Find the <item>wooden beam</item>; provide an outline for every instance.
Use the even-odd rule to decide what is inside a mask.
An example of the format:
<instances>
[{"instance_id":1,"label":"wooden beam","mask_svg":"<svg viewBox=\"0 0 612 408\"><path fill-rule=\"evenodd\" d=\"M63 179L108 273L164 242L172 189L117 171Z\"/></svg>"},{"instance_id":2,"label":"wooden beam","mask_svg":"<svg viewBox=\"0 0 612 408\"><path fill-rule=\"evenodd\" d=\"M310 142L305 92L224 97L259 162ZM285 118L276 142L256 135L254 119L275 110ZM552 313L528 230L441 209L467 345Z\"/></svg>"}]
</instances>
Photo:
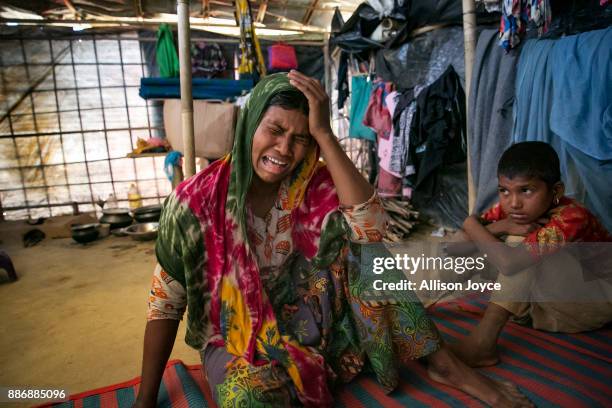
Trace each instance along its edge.
<instances>
[{"instance_id":1,"label":"wooden beam","mask_svg":"<svg viewBox=\"0 0 612 408\"><path fill-rule=\"evenodd\" d=\"M265 2L269 4L267 5L272 8L278 8L290 10L300 10L311 9L315 11L333 12L335 8L327 7L313 7L312 5L300 4L288 4L286 0L261 0L255 1L253 0L252 3L254 7L258 4ZM234 7L232 1L228 0L210 0L211 5L212 4L230 7ZM339 10L344 12L351 13L355 10L355 7L338 6Z\"/></svg>"},{"instance_id":2,"label":"wooden beam","mask_svg":"<svg viewBox=\"0 0 612 408\"><path fill-rule=\"evenodd\" d=\"M311 19L314 12L317 7L319 0L312 0L312 2L308 8L302 20L302 24L307 25L309 25ZM329 9L332 10L333 12L333 9Z\"/></svg>"},{"instance_id":3,"label":"wooden beam","mask_svg":"<svg viewBox=\"0 0 612 408\"><path fill-rule=\"evenodd\" d=\"M202 7L203 11L202 13L204 17L208 17L210 13L210 0L202 0Z\"/></svg>"},{"instance_id":4,"label":"wooden beam","mask_svg":"<svg viewBox=\"0 0 612 408\"><path fill-rule=\"evenodd\" d=\"M135 11L137 16L141 18L144 17L144 12L143 12L141 0L134 0L134 5Z\"/></svg>"},{"instance_id":5,"label":"wooden beam","mask_svg":"<svg viewBox=\"0 0 612 408\"><path fill-rule=\"evenodd\" d=\"M259 7L256 19L256 22L261 23L264 21L264 20L268 5L268 0L263 0Z\"/></svg>"},{"instance_id":6,"label":"wooden beam","mask_svg":"<svg viewBox=\"0 0 612 408\"><path fill-rule=\"evenodd\" d=\"M176 22L153 18L138 20L135 18L112 18L98 19L90 19L92 18L77 20L49 19L40 20L36 19L8 19L0 18L0 26L12 23L17 23L23 25L32 25L39 26L81 24L89 24L95 27L102 26L107 26L128 27L132 28L136 27L157 26L162 23L166 23L172 25L176 25ZM301 31L305 33L322 34L326 33L326 29L311 26L305 27L286 27L270 24L265 28L283 31ZM190 27L229 27L236 28L235 24L200 22L190 22Z\"/></svg>"},{"instance_id":7,"label":"wooden beam","mask_svg":"<svg viewBox=\"0 0 612 408\"><path fill-rule=\"evenodd\" d=\"M79 13L70 0L64 0L64 3L65 5L73 15L73 18L77 18L79 17Z\"/></svg>"}]
</instances>

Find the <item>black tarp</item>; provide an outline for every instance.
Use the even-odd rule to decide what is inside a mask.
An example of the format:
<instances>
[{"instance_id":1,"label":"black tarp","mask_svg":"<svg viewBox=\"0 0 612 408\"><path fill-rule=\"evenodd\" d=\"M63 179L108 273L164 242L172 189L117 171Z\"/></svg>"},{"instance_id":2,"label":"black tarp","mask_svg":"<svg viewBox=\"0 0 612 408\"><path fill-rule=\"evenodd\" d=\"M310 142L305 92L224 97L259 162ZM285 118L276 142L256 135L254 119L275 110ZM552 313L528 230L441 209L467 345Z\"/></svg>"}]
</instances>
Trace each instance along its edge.
<instances>
[{"instance_id":1,"label":"black tarp","mask_svg":"<svg viewBox=\"0 0 612 408\"><path fill-rule=\"evenodd\" d=\"M404 42L411 31L419 27L431 24L452 23L462 23L462 4L460 0L405 0L401 6L397 5L393 12L388 17L399 22L398 34L385 44L370 39L369 37L381 22L383 18L367 3L360 4L351 17L344 25L340 31L331 38L331 44L335 45L346 51L354 53L366 50L393 46Z\"/></svg>"}]
</instances>

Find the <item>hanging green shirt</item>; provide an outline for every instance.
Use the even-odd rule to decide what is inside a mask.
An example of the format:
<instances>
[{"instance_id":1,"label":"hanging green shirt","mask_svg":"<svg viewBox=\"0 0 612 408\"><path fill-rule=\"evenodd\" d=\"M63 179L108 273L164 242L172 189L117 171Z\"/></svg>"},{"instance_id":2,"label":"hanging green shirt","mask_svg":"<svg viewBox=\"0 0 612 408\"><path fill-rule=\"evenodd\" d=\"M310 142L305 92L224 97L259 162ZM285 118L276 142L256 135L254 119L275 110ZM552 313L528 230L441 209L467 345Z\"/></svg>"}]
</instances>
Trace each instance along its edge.
<instances>
[{"instance_id":1,"label":"hanging green shirt","mask_svg":"<svg viewBox=\"0 0 612 408\"><path fill-rule=\"evenodd\" d=\"M163 77L179 77L179 62L177 52L174 45L172 32L168 24L161 23L157 32L156 57L157 65L159 66L160 76Z\"/></svg>"}]
</instances>

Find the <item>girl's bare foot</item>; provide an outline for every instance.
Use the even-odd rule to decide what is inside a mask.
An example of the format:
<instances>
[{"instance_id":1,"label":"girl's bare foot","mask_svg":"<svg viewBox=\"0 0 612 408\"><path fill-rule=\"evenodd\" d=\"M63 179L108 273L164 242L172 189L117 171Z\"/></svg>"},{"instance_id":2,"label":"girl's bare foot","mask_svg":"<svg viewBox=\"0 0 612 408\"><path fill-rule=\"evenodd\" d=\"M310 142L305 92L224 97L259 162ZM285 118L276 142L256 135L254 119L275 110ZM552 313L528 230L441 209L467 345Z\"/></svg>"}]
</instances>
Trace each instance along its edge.
<instances>
[{"instance_id":1,"label":"girl's bare foot","mask_svg":"<svg viewBox=\"0 0 612 408\"><path fill-rule=\"evenodd\" d=\"M497 304L493 303L489 303L482 319L470 334L457 343L450 344L449 347L463 362L472 367L481 367L494 365L499 362L499 358L497 350L497 342L502 331L511 314L508 310Z\"/></svg>"},{"instance_id":2,"label":"girl's bare foot","mask_svg":"<svg viewBox=\"0 0 612 408\"><path fill-rule=\"evenodd\" d=\"M534 406L525 395L520 392L516 386L508 382L493 380L479 373L465 364L457 357L444 345L441 349L429 356L428 360L430 364L428 370L429 376L434 380L459 389L481 400L491 406L503 408L512 408L532 407Z\"/></svg>"},{"instance_id":3,"label":"girl's bare foot","mask_svg":"<svg viewBox=\"0 0 612 408\"><path fill-rule=\"evenodd\" d=\"M485 345L481 343L471 335L456 343L455 342L447 345L458 358L471 367L483 367L495 365L499 362L499 357L496 346Z\"/></svg>"}]
</instances>

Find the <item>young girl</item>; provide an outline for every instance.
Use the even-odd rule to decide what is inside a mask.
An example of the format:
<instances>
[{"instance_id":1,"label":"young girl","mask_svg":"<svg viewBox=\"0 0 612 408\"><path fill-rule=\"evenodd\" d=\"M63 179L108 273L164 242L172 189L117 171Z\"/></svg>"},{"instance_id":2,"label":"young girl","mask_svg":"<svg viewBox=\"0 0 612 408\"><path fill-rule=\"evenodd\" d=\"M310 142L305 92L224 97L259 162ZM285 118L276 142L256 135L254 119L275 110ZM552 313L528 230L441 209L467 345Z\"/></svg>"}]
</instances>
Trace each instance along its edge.
<instances>
[{"instance_id":1,"label":"young girl","mask_svg":"<svg viewBox=\"0 0 612 408\"><path fill-rule=\"evenodd\" d=\"M499 203L481 216L469 216L463 224L463 237L488 256L488 260L499 270L500 291L493 291L490 302L482 319L472 333L460 343L453 345L454 351L470 366L492 365L498 362L497 343L500 333L509 318L528 319L534 328L551 331L574 332L596 329L612 320L612 304L600 299L609 299L607 292L595 282L587 290L603 291L594 303L583 299L578 302L570 301L581 288L587 288L581 270L573 269L575 260L562 254L555 258L548 256L556 253L567 244L573 242L611 242L611 236L591 212L575 200L564 196L564 186L560 178L559 158L551 146L542 142L523 142L512 146L504 152L498 165ZM522 245L515 247L499 244L503 237L518 237ZM539 302L532 299L546 299Z\"/></svg>"}]
</instances>

